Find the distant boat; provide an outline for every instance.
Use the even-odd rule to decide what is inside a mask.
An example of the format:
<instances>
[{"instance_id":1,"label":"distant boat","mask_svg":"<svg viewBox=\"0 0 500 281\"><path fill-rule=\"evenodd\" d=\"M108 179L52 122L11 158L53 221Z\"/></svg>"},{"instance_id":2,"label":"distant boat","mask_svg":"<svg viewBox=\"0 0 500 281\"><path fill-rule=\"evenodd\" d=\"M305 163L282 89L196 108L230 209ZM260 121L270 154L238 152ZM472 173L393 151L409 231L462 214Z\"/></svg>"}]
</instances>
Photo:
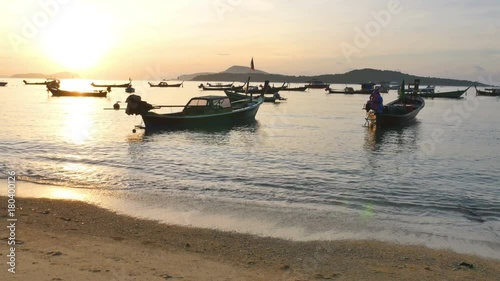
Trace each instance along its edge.
<instances>
[{"instance_id":1,"label":"distant boat","mask_svg":"<svg viewBox=\"0 0 500 281\"><path fill-rule=\"evenodd\" d=\"M233 86L234 82L230 84L215 83L215 84L207 83L205 84L209 87L228 87L228 88ZM202 84L200 84L199 88L201 88L201 85L204 85Z\"/></svg>"},{"instance_id":2,"label":"distant boat","mask_svg":"<svg viewBox=\"0 0 500 281\"><path fill-rule=\"evenodd\" d=\"M201 83L198 87L204 91L222 91L232 89L232 86L226 86L216 87L206 86L202 84Z\"/></svg>"},{"instance_id":3,"label":"distant boat","mask_svg":"<svg viewBox=\"0 0 500 281\"><path fill-rule=\"evenodd\" d=\"M0 82L0 86L6 86L8 83L9 82Z\"/></svg>"},{"instance_id":4,"label":"distant boat","mask_svg":"<svg viewBox=\"0 0 500 281\"><path fill-rule=\"evenodd\" d=\"M342 90L328 89L330 88L324 89L329 92L327 93L334 94L368 94L368 95L372 93L374 90L375 83L364 83L362 84L361 85L361 89L359 90L355 90L354 88L350 87L345 87L343 91Z\"/></svg>"},{"instance_id":5,"label":"distant boat","mask_svg":"<svg viewBox=\"0 0 500 281\"><path fill-rule=\"evenodd\" d=\"M301 86L297 87L290 87L290 86L289 82L283 89L285 91L305 91L309 88L307 86L299 87Z\"/></svg>"},{"instance_id":6,"label":"distant boat","mask_svg":"<svg viewBox=\"0 0 500 281\"><path fill-rule=\"evenodd\" d=\"M343 89L345 90L326 89L324 90L328 91L329 94L363 94L368 95L372 93L373 91L372 89L368 90L353 90L355 89L351 87L347 87Z\"/></svg>"},{"instance_id":7,"label":"distant boat","mask_svg":"<svg viewBox=\"0 0 500 281\"><path fill-rule=\"evenodd\" d=\"M468 90L471 86L470 86L464 90L451 91L447 92L428 92L430 93L423 92L419 93L419 96L427 98L445 98L458 99L462 98L462 94L463 96Z\"/></svg>"},{"instance_id":8,"label":"distant boat","mask_svg":"<svg viewBox=\"0 0 500 281\"><path fill-rule=\"evenodd\" d=\"M61 90L57 88L49 87L47 87L48 91L50 91L51 92L53 96L62 97L62 96L71 97L106 97L107 95L107 91L101 90L90 92L69 91L65 90Z\"/></svg>"},{"instance_id":9,"label":"distant boat","mask_svg":"<svg viewBox=\"0 0 500 281\"><path fill-rule=\"evenodd\" d=\"M310 83L305 86L306 87L312 89L324 89L329 88L330 84L328 84L318 80L314 80L307 82Z\"/></svg>"},{"instance_id":10,"label":"distant boat","mask_svg":"<svg viewBox=\"0 0 500 281\"><path fill-rule=\"evenodd\" d=\"M47 81L41 82L28 82L25 80L23 80L24 84L27 85L46 85L47 83Z\"/></svg>"},{"instance_id":11,"label":"distant boat","mask_svg":"<svg viewBox=\"0 0 500 281\"><path fill-rule=\"evenodd\" d=\"M162 81L157 84L153 84L150 82L147 83L151 86L149 87L179 87L183 86L183 82L175 84L169 84L165 81Z\"/></svg>"},{"instance_id":12,"label":"distant boat","mask_svg":"<svg viewBox=\"0 0 500 281\"><path fill-rule=\"evenodd\" d=\"M145 125L145 130L176 130L202 128L202 129L211 128L217 128L250 123L250 122L255 121L255 117L260 106L263 102L263 97L258 97L254 100L250 101L236 102L232 103L227 96L202 96L193 98L184 106L167 105L155 106L141 100L141 96L131 95L126 100L127 103L126 114L131 115L141 115ZM149 111L163 107L183 107L182 112L160 114Z\"/></svg>"},{"instance_id":13,"label":"distant boat","mask_svg":"<svg viewBox=\"0 0 500 281\"><path fill-rule=\"evenodd\" d=\"M56 79L47 79L46 81L42 82L28 82L25 80L23 80L24 84L27 85L44 85L49 86L55 88L59 88L60 84L60 81Z\"/></svg>"},{"instance_id":14,"label":"distant boat","mask_svg":"<svg viewBox=\"0 0 500 281\"><path fill-rule=\"evenodd\" d=\"M228 96L232 103L233 102L252 99L251 98L252 95L244 95L246 94L236 92L232 90L224 90L225 94ZM270 95L263 95L264 97L264 102L274 102L283 100L287 100L287 99L280 96L278 92L274 94L269 96Z\"/></svg>"},{"instance_id":15,"label":"distant boat","mask_svg":"<svg viewBox=\"0 0 500 281\"><path fill-rule=\"evenodd\" d=\"M113 88L113 87L120 88L125 88L131 85L131 82L122 84L96 84L93 82L90 84L94 87L98 87Z\"/></svg>"},{"instance_id":16,"label":"distant boat","mask_svg":"<svg viewBox=\"0 0 500 281\"><path fill-rule=\"evenodd\" d=\"M404 91L410 93L418 92L416 93L420 94L424 93L427 94L431 94L435 92L435 86L431 85L429 85L425 88L415 88L414 84L410 84L408 88Z\"/></svg>"},{"instance_id":17,"label":"distant boat","mask_svg":"<svg viewBox=\"0 0 500 281\"><path fill-rule=\"evenodd\" d=\"M483 90L485 91L477 89L476 85L475 87L476 91L476 95L479 96L500 96L500 88L490 88Z\"/></svg>"}]
</instances>

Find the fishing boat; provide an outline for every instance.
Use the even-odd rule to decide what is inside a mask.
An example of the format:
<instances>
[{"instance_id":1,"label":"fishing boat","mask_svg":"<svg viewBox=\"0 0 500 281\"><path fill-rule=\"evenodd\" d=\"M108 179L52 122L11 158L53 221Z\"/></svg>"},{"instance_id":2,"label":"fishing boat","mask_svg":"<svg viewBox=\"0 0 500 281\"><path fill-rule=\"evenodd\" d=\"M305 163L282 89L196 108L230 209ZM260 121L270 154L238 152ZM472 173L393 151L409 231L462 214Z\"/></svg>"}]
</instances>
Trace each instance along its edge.
<instances>
[{"instance_id":1,"label":"fishing boat","mask_svg":"<svg viewBox=\"0 0 500 281\"><path fill-rule=\"evenodd\" d=\"M107 91L102 90L98 90L91 92L85 92L73 91L61 90L57 88L47 86L48 91L52 92L52 96L63 97L61 96L72 97L106 97L107 95Z\"/></svg>"},{"instance_id":2,"label":"fishing boat","mask_svg":"<svg viewBox=\"0 0 500 281\"><path fill-rule=\"evenodd\" d=\"M94 87L98 87L111 88L115 87L116 88L126 88L130 86L131 84L131 82L122 84L96 84L93 82L90 84Z\"/></svg>"},{"instance_id":3,"label":"fishing boat","mask_svg":"<svg viewBox=\"0 0 500 281\"><path fill-rule=\"evenodd\" d=\"M352 87L345 87L344 90L337 90L328 88L324 90L329 92L327 93L331 94L368 94L368 95L372 93L374 90L374 83L363 83L362 85L361 83L361 88L360 90L356 90Z\"/></svg>"},{"instance_id":4,"label":"fishing boat","mask_svg":"<svg viewBox=\"0 0 500 281\"><path fill-rule=\"evenodd\" d=\"M216 87L206 86L202 84L200 84L199 87L201 89L204 91L222 91L232 89L232 86L226 86Z\"/></svg>"},{"instance_id":5,"label":"fishing boat","mask_svg":"<svg viewBox=\"0 0 500 281\"><path fill-rule=\"evenodd\" d=\"M400 94L399 98L383 106L383 110L381 114L369 109L368 104L364 105L367 112L366 123L369 126L386 127L399 126L410 123L418 114L425 105L425 102L423 98L417 94L401 94L404 90L404 82L403 82L400 90Z\"/></svg>"},{"instance_id":6,"label":"fishing boat","mask_svg":"<svg viewBox=\"0 0 500 281\"><path fill-rule=\"evenodd\" d=\"M278 92L283 88L279 87L279 88L272 87L267 84L266 84L262 87L259 87L251 86L247 89L243 87L241 88L233 88L232 90L238 93L246 93L256 95L260 95L264 94L269 95L273 95ZM268 81L265 82L267 83Z\"/></svg>"},{"instance_id":7,"label":"fishing boat","mask_svg":"<svg viewBox=\"0 0 500 281\"><path fill-rule=\"evenodd\" d=\"M368 90L364 89L366 90L360 89L362 90L353 90L355 89L351 87L347 87L343 89L345 90L326 89L324 90L326 91L330 94L368 94L368 95L372 93L373 91L372 89Z\"/></svg>"},{"instance_id":8,"label":"fishing boat","mask_svg":"<svg viewBox=\"0 0 500 281\"><path fill-rule=\"evenodd\" d=\"M255 121L255 117L260 106L263 102L263 97L257 97L256 99L233 102L226 96L218 96L210 95L191 98L189 102L184 106L168 105L153 105L141 100L141 96L131 95L126 100L127 103L126 114L131 115L141 115L144 123L144 129L151 131L158 130L171 130L203 128L215 128L246 124ZM150 111L165 107L181 107L184 109L180 112L161 114ZM116 103L114 108L119 109Z\"/></svg>"},{"instance_id":9,"label":"fishing boat","mask_svg":"<svg viewBox=\"0 0 500 281\"><path fill-rule=\"evenodd\" d=\"M235 102L245 100L251 99L253 95L249 95L241 93L231 90L224 90L225 94L229 98L231 102ZM264 102L274 102L287 100L286 98L282 97L276 92L275 94L271 95L263 95L264 99Z\"/></svg>"},{"instance_id":10,"label":"fishing boat","mask_svg":"<svg viewBox=\"0 0 500 281\"><path fill-rule=\"evenodd\" d=\"M425 88L420 88L420 79L415 79L413 84L408 84L408 88L404 90L406 91L405 92L411 93L424 94L431 94L435 92L435 86L433 85L427 85L427 87Z\"/></svg>"},{"instance_id":11,"label":"fishing boat","mask_svg":"<svg viewBox=\"0 0 500 281\"><path fill-rule=\"evenodd\" d=\"M328 84L318 80L313 80L308 82L310 84L308 84L304 87L307 87L309 89L324 89L329 88L330 84Z\"/></svg>"},{"instance_id":12,"label":"fishing boat","mask_svg":"<svg viewBox=\"0 0 500 281\"><path fill-rule=\"evenodd\" d=\"M59 88L60 84L60 81L56 79L47 79L46 81L42 82L29 82L25 80L23 80L24 84L27 85L44 85L49 86L55 88Z\"/></svg>"},{"instance_id":13,"label":"fishing boat","mask_svg":"<svg viewBox=\"0 0 500 281\"><path fill-rule=\"evenodd\" d=\"M41 82L28 82L25 80L23 80L24 84L27 85L46 85L47 83L47 81Z\"/></svg>"},{"instance_id":14,"label":"fishing boat","mask_svg":"<svg viewBox=\"0 0 500 281\"><path fill-rule=\"evenodd\" d=\"M208 87L232 87L234 85L234 81L233 83L229 84L216 83L216 84L207 83Z\"/></svg>"},{"instance_id":15,"label":"fishing boat","mask_svg":"<svg viewBox=\"0 0 500 281\"><path fill-rule=\"evenodd\" d=\"M299 87L290 87L290 83L289 83L281 90L288 91L305 91L309 88L307 86Z\"/></svg>"},{"instance_id":16,"label":"fishing boat","mask_svg":"<svg viewBox=\"0 0 500 281\"><path fill-rule=\"evenodd\" d=\"M476 85L475 87L476 91L476 95L479 96L500 96L500 88L489 88L482 90L477 89Z\"/></svg>"},{"instance_id":17,"label":"fishing boat","mask_svg":"<svg viewBox=\"0 0 500 281\"><path fill-rule=\"evenodd\" d=\"M419 96L426 98L443 98L458 99L462 98L462 94L463 96L468 90L471 86L470 86L464 90L451 91L447 92L428 92L430 93L422 92L419 93L418 92Z\"/></svg>"},{"instance_id":18,"label":"fishing boat","mask_svg":"<svg viewBox=\"0 0 500 281\"><path fill-rule=\"evenodd\" d=\"M147 83L151 86L149 87L179 87L183 86L183 83L184 81L180 83L172 84L168 84L168 82L164 81L162 81L157 84L153 84L150 82Z\"/></svg>"},{"instance_id":19,"label":"fishing boat","mask_svg":"<svg viewBox=\"0 0 500 281\"><path fill-rule=\"evenodd\" d=\"M7 82L1 82L0 80L0 86L5 86L9 83Z\"/></svg>"}]
</instances>

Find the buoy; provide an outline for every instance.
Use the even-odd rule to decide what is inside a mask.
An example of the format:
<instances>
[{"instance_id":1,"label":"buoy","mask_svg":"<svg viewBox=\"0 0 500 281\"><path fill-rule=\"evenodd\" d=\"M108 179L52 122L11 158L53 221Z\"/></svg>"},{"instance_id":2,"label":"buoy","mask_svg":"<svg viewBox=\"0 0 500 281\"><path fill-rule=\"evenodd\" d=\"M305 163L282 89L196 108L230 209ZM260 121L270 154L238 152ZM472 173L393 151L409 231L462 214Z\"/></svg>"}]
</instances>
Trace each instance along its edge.
<instances>
[{"instance_id":1,"label":"buoy","mask_svg":"<svg viewBox=\"0 0 500 281\"><path fill-rule=\"evenodd\" d=\"M113 107L115 110L119 110L120 108L120 106L118 102L114 104Z\"/></svg>"}]
</instances>

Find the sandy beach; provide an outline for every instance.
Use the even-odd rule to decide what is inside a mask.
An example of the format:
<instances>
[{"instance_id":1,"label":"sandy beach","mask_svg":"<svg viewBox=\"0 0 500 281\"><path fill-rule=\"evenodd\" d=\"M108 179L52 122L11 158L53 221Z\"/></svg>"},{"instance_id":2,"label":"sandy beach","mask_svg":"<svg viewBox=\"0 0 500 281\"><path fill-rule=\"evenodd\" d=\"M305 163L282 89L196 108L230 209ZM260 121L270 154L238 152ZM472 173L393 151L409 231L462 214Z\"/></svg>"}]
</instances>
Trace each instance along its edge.
<instances>
[{"instance_id":1,"label":"sandy beach","mask_svg":"<svg viewBox=\"0 0 500 281\"><path fill-rule=\"evenodd\" d=\"M429 249L421 246L400 245L373 241L338 241L296 242L221 231L174 226L120 215L84 202L42 199L17 198L16 207L16 274L8 272L8 234L4 226L1 237L2 280L306 280L500 280L500 261L454 253L449 251ZM6 207L7 197L0 197L2 208ZM1 216L4 224L8 225L5 211Z\"/></svg>"}]
</instances>

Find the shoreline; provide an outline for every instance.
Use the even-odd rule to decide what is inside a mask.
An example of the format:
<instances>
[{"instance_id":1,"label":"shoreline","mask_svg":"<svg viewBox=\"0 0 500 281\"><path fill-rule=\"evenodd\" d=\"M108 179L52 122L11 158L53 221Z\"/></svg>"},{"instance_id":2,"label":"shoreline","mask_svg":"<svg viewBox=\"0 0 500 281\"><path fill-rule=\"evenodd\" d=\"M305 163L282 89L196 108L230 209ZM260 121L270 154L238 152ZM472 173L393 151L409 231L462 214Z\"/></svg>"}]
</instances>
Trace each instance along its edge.
<instances>
[{"instance_id":1,"label":"shoreline","mask_svg":"<svg viewBox=\"0 0 500 281\"><path fill-rule=\"evenodd\" d=\"M13 280L33 280L40 277L44 280L257 280L440 280L444 279L461 280L496 280L500 274L500 261L419 246L403 245L374 241L317 241L301 242L215 230L172 225L121 215L84 202L63 200L16 197L16 212L17 222L16 239L20 242L17 246L18 272L9 276ZM8 247L4 233L1 238L4 242L0 257L6 261ZM1 206L7 207L7 197L0 195ZM2 213L1 217L7 225L7 215ZM470 269L467 264L474 265Z\"/></svg>"}]
</instances>

